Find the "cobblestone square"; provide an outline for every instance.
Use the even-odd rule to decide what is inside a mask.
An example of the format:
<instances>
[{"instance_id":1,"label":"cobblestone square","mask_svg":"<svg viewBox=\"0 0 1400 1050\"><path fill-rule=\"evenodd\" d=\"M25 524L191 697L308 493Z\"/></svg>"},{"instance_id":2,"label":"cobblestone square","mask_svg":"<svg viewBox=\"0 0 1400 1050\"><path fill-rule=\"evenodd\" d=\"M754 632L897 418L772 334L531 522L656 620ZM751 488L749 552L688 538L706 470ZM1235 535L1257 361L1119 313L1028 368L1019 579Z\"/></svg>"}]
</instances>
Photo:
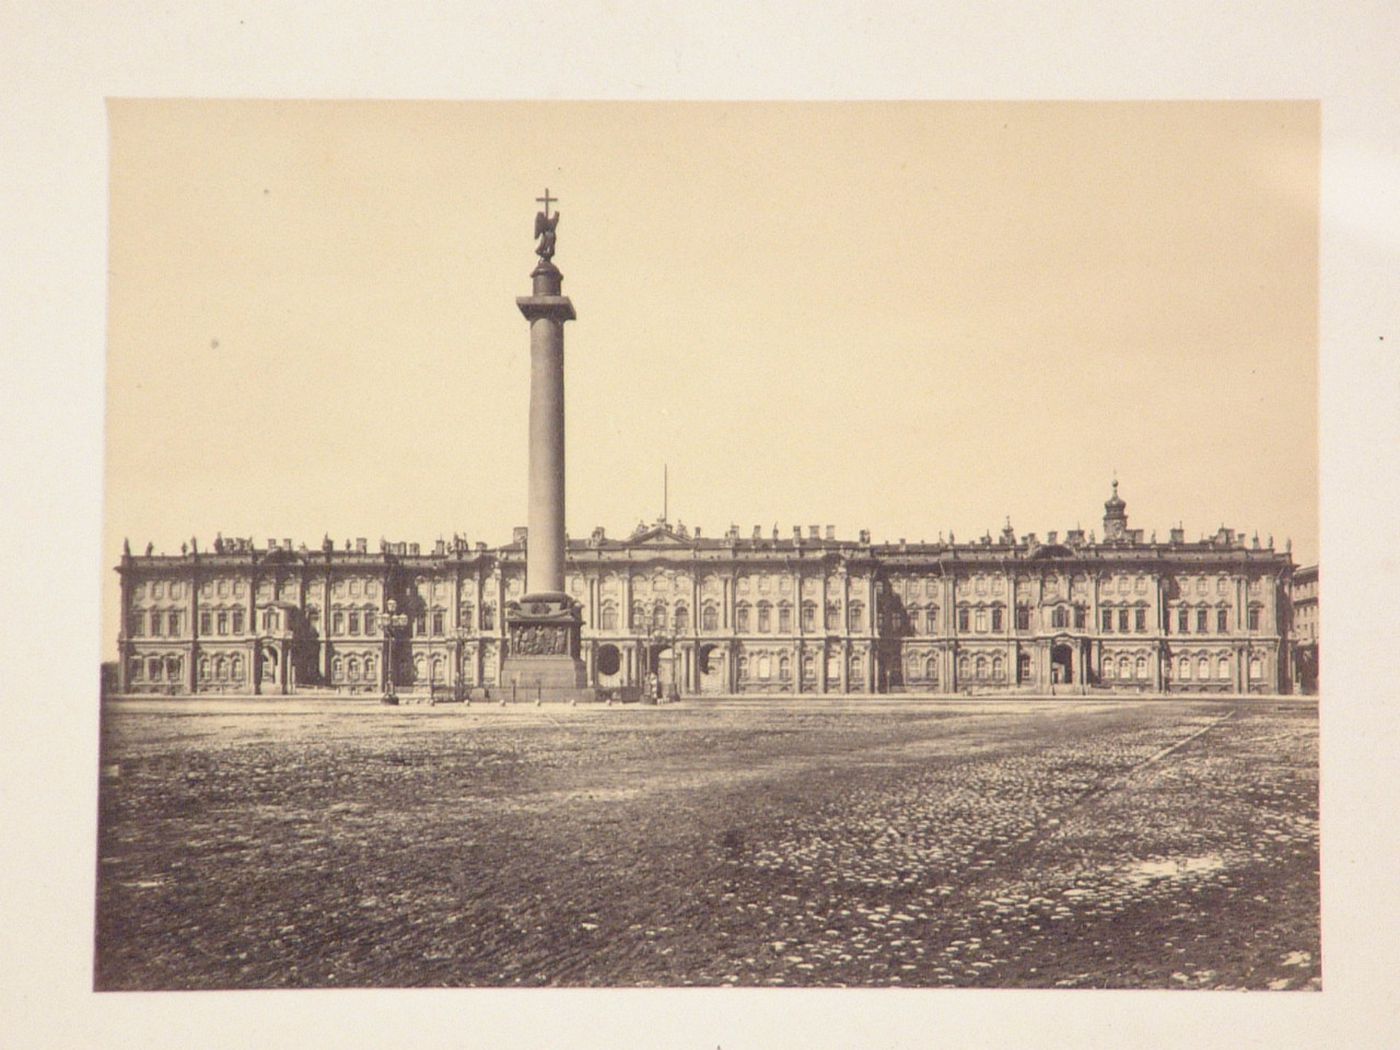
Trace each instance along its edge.
<instances>
[{"instance_id":1,"label":"cobblestone square","mask_svg":"<svg viewBox=\"0 0 1400 1050\"><path fill-rule=\"evenodd\" d=\"M1314 702L1252 699L1220 701L699 702L657 707L552 706L393 708L355 702L117 701L104 706L95 983L99 990L404 986L835 986L1308 989L1320 987L1317 709Z\"/></svg>"}]
</instances>

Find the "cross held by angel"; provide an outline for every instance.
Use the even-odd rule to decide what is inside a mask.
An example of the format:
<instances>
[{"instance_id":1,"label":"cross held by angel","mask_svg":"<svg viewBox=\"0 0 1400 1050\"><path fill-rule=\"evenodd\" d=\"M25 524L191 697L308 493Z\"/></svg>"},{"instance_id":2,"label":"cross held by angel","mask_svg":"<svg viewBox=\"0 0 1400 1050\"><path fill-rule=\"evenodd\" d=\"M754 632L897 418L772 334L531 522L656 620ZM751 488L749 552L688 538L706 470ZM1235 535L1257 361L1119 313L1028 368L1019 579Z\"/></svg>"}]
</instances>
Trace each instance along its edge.
<instances>
[{"instance_id":1,"label":"cross held by angel","mask_svg":"<svg viewBox=\"0 0 1400 1050\"><path fill-rule=\"evenodd\" d=\"M535 199L544 205L544 210L536 214L534 235L538 242L535 253L543 260L550 261L555 251L556 229L560 216L559 212L550 213L550 204L555 202L558 198L552 198L547 188L544 197Z\"/></svg>"}]
</instances>

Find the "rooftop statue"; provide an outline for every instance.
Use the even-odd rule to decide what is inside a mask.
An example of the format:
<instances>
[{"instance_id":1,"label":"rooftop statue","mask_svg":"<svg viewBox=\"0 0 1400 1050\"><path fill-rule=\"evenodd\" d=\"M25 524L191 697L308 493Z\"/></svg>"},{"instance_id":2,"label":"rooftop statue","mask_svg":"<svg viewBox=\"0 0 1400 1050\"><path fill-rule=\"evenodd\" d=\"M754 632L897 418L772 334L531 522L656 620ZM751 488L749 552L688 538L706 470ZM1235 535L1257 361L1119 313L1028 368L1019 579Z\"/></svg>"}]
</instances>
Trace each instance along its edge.
<instances>
[{"instance_id":1,"label":"rooftop statue","mask_svg":"<svg viewBox=\"0 0 1400 1050\"><path fill-rule=\"evenodd\" d=\"M556 230L560 215L557 211L551 216L550 206L556 199L551 197L546 188L545 196L536 200L544 204L544 210L536 214L534 235L538 240L536 252L540 259L548 263L555 252Z\"/></svg>"}]
</instances>

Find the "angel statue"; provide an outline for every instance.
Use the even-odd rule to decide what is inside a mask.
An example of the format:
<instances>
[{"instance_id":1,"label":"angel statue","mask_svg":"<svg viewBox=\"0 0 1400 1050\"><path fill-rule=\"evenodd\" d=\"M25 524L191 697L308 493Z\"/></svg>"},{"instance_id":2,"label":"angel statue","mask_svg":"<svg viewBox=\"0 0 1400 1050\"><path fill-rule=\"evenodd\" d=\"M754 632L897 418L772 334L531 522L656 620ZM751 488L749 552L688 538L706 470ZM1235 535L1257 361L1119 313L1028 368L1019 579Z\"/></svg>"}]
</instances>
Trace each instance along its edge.
<instances>
[{"instance_id":1,"label":"angel statue","mask_svg":"<svg viewBox=\"0 0 1400 1050\"><path fill-rule=\"evenodd\" d=\"M560 215L557 211L551 216L546 212L537 212L534 235L539 241L535 253L543 260L547 262L551 260L555 250L556 230Z\"/></svg>"}]
</instances>

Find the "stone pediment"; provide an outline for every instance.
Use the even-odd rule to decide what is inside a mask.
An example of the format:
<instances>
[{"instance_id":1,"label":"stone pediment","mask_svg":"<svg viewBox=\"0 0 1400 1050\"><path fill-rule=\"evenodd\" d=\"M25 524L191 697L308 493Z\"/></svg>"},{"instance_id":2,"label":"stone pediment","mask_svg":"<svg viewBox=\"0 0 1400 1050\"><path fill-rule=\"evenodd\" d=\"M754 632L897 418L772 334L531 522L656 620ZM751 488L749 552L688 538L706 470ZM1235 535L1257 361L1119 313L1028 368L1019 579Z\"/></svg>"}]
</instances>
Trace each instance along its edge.
<instances>
[{"instance_id":1,"label":"stone pediment","mask_svg":"<svg viewBox=\"0 0 1400 1050\"><path fill-rule=\"evenodd\" d=\"M692 545L688 537L682 537L668 524L662 523L635 531L628 541L629 545L650 548L661 548L665 549L688 548Z\"/></svg>"}]
</instances>

